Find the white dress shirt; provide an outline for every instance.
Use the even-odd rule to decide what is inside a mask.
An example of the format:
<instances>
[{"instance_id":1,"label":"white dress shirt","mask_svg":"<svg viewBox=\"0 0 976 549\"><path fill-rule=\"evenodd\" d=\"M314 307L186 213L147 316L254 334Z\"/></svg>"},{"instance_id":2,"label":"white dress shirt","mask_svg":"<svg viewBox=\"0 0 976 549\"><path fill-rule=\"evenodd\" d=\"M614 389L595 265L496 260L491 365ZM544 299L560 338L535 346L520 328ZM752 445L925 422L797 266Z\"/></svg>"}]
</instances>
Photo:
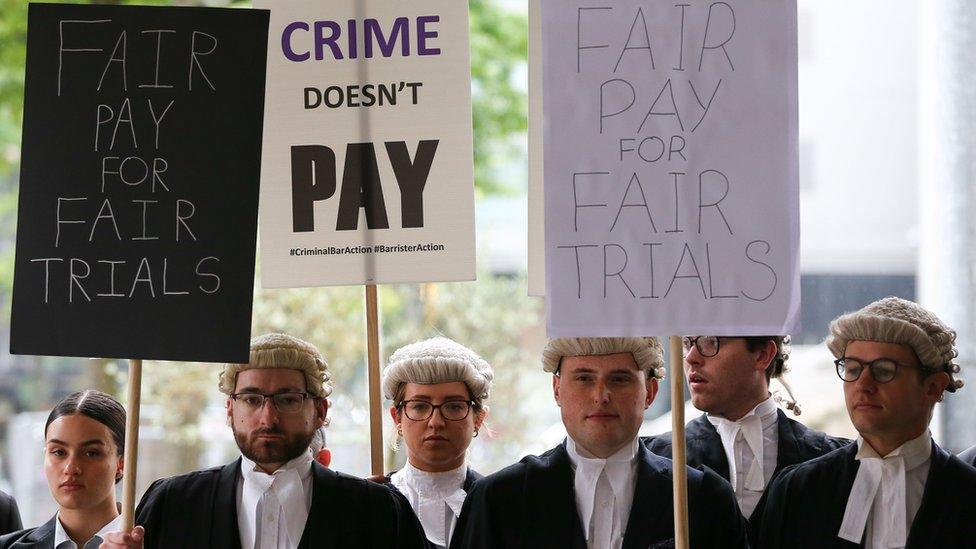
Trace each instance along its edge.
<instances>
[{"instance_id":1,"label":"white dress shirt","mask_svg":"<svg viewBox=\"0 0 976 549\"><path fill-rule=\"evenodd\" d=\"M717 416L706 414L707 419L715 426L720 437L729 465L730 481L743 516L750 517L775 471L778 455L777 407L773 397L768 397L736 422Z\"/></svg>"},{"instance_id":2,"label":"white dress shirt","mask_svg":"<svg viewBox=\"0 0 976 549\"><path fill-rule=\"evenodd\" d=\"M838 537L856 543L864 539L866 549L888 549L905 547L912 523L920 507L931 462L931 433L927 430L922 435L903 444L885 456L880 456L870 444L858 437L858 451L855 457L860 463L848 500Z\"/></svg>"},{"instance_id":3,"label":"white dress shirt","mask_svg":"<svg viewBox=\"0 0 976 549\"><path fill-rule=\"evenodd\" d=\"M122 529L121 520L121 515L116 516L114 519L102 527L93 537L88 540L80 547L68 536L61 523L60 518L60 513L56 516L55 525L54 549L97 549L104 540L106 534L110 532L120 531Z\"/></svg>"},{"instance_id":4,"label":"white dress shirt","mask_svg":"<svg viewBox=\"0 0 976 549\"><path fill-rule=\"evenodd\" d=\"M391 476L391 482L406 498L417 515L424 529L427 539L439 548L446 548L449 544L457 519L460 514L466 494L463 487L467 472L467 465L445 472L436 473L423 471L412 466L408 462L402 469Z\"/></svg>"},{"instance_id":5,"label":"white dress shirt","mask_svg":"<svg viewBox=\"0 0 976 549\"><path fill-rule=\"evenodd\" d=\"M635 493L637 466L636 456L638 442L636 437L631 444L625 446L606 459L597 458L575 443L572 437L568 437L566 447L574 473L574 487L576 502L588 549L621 549Z\"/></svg>"},{"instance_id":6,"label":"white dress shirt","mask_svg":"<svg viewBox=\"0 0 976 549\"><path fill-rule=\"evenodd\" d=\"M304 451L300 456L286 463L272 474L267 474L248 458L242 456L241 473L237 483L237 514L242 549L294 549L299 545L311 505L312 495L312 456Z\"/></svg>"}]
</instances>

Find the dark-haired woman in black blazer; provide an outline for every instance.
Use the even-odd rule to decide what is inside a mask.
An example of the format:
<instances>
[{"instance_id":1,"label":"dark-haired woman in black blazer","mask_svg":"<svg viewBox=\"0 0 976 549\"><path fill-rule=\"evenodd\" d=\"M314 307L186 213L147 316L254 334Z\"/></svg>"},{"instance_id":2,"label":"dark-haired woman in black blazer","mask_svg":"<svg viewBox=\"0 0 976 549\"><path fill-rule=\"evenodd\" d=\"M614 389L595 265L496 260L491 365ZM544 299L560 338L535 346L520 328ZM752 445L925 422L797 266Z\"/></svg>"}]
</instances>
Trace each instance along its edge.
<instances>
[{"instance_id":1,"label":"dark-haired woman in black blazer","mask_svg":"<svg viewBox=\"0 0 976 549\"><path fill-rule=\"evenodd\" d=\"M52 494L58 505L58 514L41 526L0 536L0 549L63 549L95 549L101 544L107 532L120 530L120 518L115 496L115 484L122 479L125 425L125 410L117 401L107 394L92 390L72 393L58 404L50 414L45 427L44 470Z\"/></svg>"}]
</instances>

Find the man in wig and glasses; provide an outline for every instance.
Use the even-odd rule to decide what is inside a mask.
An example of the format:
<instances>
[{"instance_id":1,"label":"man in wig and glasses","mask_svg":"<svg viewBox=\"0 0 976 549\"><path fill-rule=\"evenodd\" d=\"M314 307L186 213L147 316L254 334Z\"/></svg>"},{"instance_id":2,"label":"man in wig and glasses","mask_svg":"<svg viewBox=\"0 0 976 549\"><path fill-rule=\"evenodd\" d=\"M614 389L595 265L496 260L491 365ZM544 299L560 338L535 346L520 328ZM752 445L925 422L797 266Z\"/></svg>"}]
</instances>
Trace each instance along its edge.
<instances>
[{"instance_id":1,"label":"man in wig and glasses","mask_svg":"<svg viewBox=\"0 0 976 549\"><path fill-rule=\"evenodd\" d=\"M465 501L451 545L455 549L533 549L537 548L604 549L674 547L672 461L650 453L637 437L645 410L651 405L664 372L662 347L656 338L574 338L550 340L543 353L543 370L552 373L553 394L568 435L564 442L539 456L528 456L518 463L477 481ZM713 472L687 468L690 543L693 548L734 548L747 546L745 527L730 486Z\"/></svg>"},{"instance_id":2,"label":"man in wig and glasses","mask_svg":"<svg viewBox=\"0 0 976 549\"><path fill-rule=\"evenodd\" d=\"M784 377L790 350L788 336L762 336L740 337L696 336L682 338L684 353L684 368L694 406L705 413L686 425L686 458L689 466L707 466L731 482L743 516L749 519L771 479L785 467L815 458L850 443L847 439L831 437L809 428L789 417L777 405L779 400L798 417L800 410ZM670 458L672 454L671 432L644 440L651 452ZM790 396L787 400L770 392L771 379L777 379Z\"/></svg>"},{"instance_id":3,"label":"man in wig and glasses","mask_svg":"<svg viewBox=\"0 0 976 549\"><path fill-rule=\"evenodd\" d=\"M220 390L227 395L226 417L242 456L230 464L157 481L144 494L136 512L136 523L144 528L145 546L155 548L235 548L251 549L320 548L420 548L427 547L421 526L404 497L384 486L327 469L314 459L309 449L316 430L325 425L332 387L324 358L312 344L284 334L267 334L252 339L248 364L227 364L220 376ZM112 537L104 547L137 547L143 532L137 531Z\"/></svg>"},{"instance_id":4,"label":"man in wig and glasses","mask_svg":"<svg viewBox=\"0 0 976 549\"><path fill-rule=\"evenodd\" d=\"M890 296L832 321L827 342L841 380L849 416L859 435L856 442L813 460L786 469L775 479L760 502L750 526L758 548L910 548L914 549L972 547L976 538L976 507L972 500L976 489L976 470L936 445L928 428L935 404L964 385L957 375L955 332L930 312L915 303Z\"/></svg>"}]
</instances>

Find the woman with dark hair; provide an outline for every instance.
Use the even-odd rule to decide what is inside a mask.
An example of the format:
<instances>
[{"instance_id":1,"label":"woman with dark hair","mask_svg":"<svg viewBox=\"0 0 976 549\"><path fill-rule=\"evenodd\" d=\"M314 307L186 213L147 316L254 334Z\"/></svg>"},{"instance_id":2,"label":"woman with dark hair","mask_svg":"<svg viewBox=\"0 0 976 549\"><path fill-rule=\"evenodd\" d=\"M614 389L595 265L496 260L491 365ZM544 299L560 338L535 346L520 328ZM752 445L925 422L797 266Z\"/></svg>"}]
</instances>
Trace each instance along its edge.
<instances>
[{"instance_id":1,"label":"woman with dark hair","mask_svg":"<svg viewBox=\"0 0 976 549\"><path fill-rule=\"evenodd\" d=\"M0 537L0 549L95 549L102 543L105 533L121 529L119 511L115 496L115 485L122 479L126 413L122 405L109 395L95 390L87 390L73 393L57 404L48 417L45 427L44 470L51 492L58 505L58 512L51 520L39 527L16 532Z\"/></svg>"}]
</instances>

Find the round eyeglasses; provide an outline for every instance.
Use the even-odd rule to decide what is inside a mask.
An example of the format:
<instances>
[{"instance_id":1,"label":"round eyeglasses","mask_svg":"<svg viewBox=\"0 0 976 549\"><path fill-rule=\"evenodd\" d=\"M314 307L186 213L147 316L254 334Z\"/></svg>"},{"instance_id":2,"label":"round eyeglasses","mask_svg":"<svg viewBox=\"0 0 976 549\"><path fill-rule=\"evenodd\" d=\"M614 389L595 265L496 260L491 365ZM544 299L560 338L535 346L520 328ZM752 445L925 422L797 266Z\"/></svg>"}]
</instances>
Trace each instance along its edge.
<instances>
[{"instance_id":1,"label":"round eyeglasses","mask_svg":"<svg viewBox=\"0 0 976 549\"><path fill-rule=\"evenodd\" d=\"M264 407L265 402L270 399L277 411L281 413L294 413L300 411L305 400L311 396L306 393L298 392L285 392L272 394L252 393L235 393L229 396L235 401L242 404L246 412L253 413Z\"/></svg>"},{"instance_id":2,"label":"round eyeglasses","mask_svg":"<svg viewBox=\"0 0 976 549\"><path fill-rule=\"evenodd\" d=\"M683 353L686 357L690 352L693 345L702 357L713 357L718 353L720 346L720 336L705 336L687 337L682 337L682 343Z\"/></svg>"},{"instance_id":3,"label":"round eyeglasses","mask_svg":"<svg viewBox=\"0 0 976 549\"><path fill-rule=\"evenodd\" d=\"M401 408L409 419L416 421L426 421L432 417L434 410L439 409L443 419L453 421L460 421L465 419L470 412L473 402L458 400L445 402L436 406L430 402L422 400L406 400L401 403Z\"/></svg>"},{"instance_id":4,"label":"round eyeglasses","mask_svg":"<svg viewBox=\"0 0 976 549\"><path fill-rule=\"evenodd\" d=\"M843 357L834 361L838 375L844 382L852 382L857 381L865 369L868 369L873 380L878 383L885 383L890 381L895 377L900 364L892 359L881 358L868 362L864 362L855 358Z\"/></svg>"}]
</instances>

